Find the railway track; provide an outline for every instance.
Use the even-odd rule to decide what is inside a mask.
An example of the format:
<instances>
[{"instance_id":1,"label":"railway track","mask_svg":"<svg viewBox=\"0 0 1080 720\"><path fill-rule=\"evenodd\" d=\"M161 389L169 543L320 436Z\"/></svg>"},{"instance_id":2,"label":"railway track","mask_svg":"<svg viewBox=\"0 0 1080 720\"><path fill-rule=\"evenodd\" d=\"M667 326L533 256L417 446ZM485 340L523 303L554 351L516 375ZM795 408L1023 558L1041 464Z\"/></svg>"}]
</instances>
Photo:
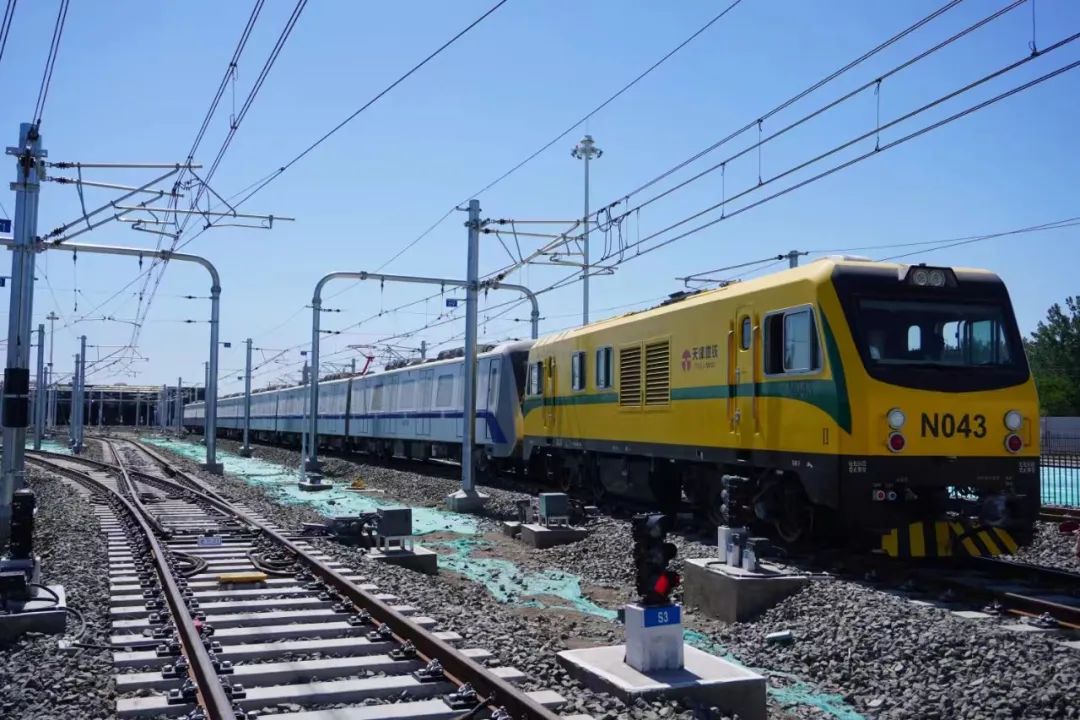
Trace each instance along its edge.
<instances>
[{"instance_id":1,"label":"railway track","mask_svg":"<svg viewBox=\"0 0 1080 720\"><path fill-rule=\"evenodd\" d=\"M986 602L988 610L1014 615L1048 628L1059 627L1063 629L1080 630L1080 574L1022 562L997 558L969 558L964 563L965 572L946 574L937 581L965 597Z\"/></svg>"},{"instance_id":2,"label":"railway track","mask_svg":"<svg viewBox=\"0 0 1080 720\"><path fill-rule=\"evenodd\" d=\"M1071 631L1080 630L1080 574L1022 562L997 558L958 558L954 560L906 562L869 556L846 556L842 562L815 560L814 566L854 579L860 577L895 589L912 598L961 607L965 605L980 609L987 613L1007 617L1043 628Z\"/></svg>"},{"instance_id":3,"label":"railway track","mask_svg":"<svg viewBox=\"0 0 1080 720\"><path fill-rule=\"evenodd\" d=\"M219 720L271 717L281 720L363 720L480 718L554 720L564 698L549 690L527 692L516 686L525 676L514 668L486 666L490 653L481 649L457 649L462 637L453 631L435 631L433 620L378 589L299 538L291 538L243 506L231 502L154 451L136 442L103 438L107 462L47 453L28 453L29 460L76 483L87 496L98 500L95 511L108 538L113 653L118 718L186 717Z\"/></svg>"},{"instance_id":4,"label":"railway track","mask_svg":"<svg viewBox=\"0 0 1080 720\"><path fill-rule=\"evenodd\" d=\"M1061 523L1067 521L1080 521L1080 508L1065 507L1057 506L1043 506L1039 514L1039 519L1044 521Z\"/></svg>"}]
</instances>

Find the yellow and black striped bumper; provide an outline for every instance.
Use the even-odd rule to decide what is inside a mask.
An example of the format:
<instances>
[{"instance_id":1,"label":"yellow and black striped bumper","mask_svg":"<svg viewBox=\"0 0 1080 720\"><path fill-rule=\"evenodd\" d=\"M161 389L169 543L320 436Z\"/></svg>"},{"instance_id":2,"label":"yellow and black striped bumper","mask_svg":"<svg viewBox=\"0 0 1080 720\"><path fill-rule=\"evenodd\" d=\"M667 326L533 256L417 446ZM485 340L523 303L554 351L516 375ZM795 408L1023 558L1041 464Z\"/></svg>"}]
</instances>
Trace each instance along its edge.
<instances>
[{"instance_id":1,"label":"yellow and black striped bumper","mask_svg":"<svg viewBox=\"0 0 1080 720\"><path fill-rule=\"evenodd\" d=\"M891 557L913 557L993 556L1016 553L1018 543L1009 531L998 527L968 526L963 523L946 521L924 522L919 521L897 528L881 536L881 549Z\"/></svg>"}]
</instances>

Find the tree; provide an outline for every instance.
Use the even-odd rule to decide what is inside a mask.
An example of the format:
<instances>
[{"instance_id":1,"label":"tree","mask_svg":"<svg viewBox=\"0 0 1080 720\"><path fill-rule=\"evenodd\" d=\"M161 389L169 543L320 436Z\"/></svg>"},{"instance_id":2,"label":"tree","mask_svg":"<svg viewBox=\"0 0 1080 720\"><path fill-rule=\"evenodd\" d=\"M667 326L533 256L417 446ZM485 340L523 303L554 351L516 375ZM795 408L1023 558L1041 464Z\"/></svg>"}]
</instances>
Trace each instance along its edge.
<instances>
[{"instance_id":1,"label":"tree","mask_svg":"<svg viewBox=\"0 0 1080 720\"><path fill-rule=\"evenodd\" d=\"M1066 298L1064 311L1057 302L1048 310L1046 320L1040 322L1029 340L1025 341L1028 358L1038 388L1043 415L1070 416L1080 415L1080 296Z\"/></svg>"}]
</instances>

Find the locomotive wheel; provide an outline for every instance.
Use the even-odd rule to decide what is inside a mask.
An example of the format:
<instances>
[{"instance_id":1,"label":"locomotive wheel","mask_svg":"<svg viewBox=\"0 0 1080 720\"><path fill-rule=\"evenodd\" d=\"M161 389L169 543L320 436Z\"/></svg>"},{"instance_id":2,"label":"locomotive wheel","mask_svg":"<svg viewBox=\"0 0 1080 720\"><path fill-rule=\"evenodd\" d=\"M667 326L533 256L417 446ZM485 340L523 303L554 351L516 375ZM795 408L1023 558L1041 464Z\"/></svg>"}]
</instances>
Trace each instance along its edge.
<instances>
[{"instance_id":1,"label":"locomotive wheel","mask_svg":"<svg viewBox=\"0 0 1080 720\"><path fill-rule=\"evenodd\" d=\"M782 504L779 515L774 521L774 526L780 538L789 544L795 544L807 538L813 530L813 510L800 488L790 483L784 488Z\"/></svg>"}]
</instances>

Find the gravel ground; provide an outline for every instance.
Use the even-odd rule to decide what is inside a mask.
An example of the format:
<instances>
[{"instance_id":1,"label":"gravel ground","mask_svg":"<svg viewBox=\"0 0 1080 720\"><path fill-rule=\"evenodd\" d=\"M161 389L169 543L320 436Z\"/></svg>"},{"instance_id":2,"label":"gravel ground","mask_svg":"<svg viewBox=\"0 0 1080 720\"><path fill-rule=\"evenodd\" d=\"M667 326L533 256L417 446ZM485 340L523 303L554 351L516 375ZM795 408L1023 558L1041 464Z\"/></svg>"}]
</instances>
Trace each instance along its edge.
<instances>
[{"instance_id":1,"label":"gravel ground","mask_svg":"<svg viewBox=\"0 0 1080 720\"><path fill-rule=\"evenodd\" d=\"M1015 558L1025 562L1076 572L1080 572L1080 557L1078 557L1078 540L1076 534L1064 534L1060 532L1058 523L1050 522L1038 522L1035 537L1031 544L1020 549Z\"/></svg>"},{"instance_id":2,"label":"gravel ground","mask_svg":"<svg viewBox=\"0 0 1080 720\"><path fill-rule=\"evenodd\" d=\"M74 654L64 655L57 652L57 636L26 635L11 645L0 647L0 717L24 720L75 718L82 720L113 718L115 705L111 661L108 653L78 649ZM102 643L108 640L108 588L105 544L90 505L70 488L30 468L31 484L37 497L38 510L35 519L35 551L41 556L43 582L64 585L69 606L82 612L89 626L83 642ZM69 616L68 628L77 632L78 620Z\"/></svg>"},{"instance_id":3,"label":"gravel ground","mask_svg":"<svg viewBox=\"0 0 1080 720\"><path fill-rule=\"evenodd\" d=\"M771 718L921 718L1080 718L1074 692L1080 681L1080 655L1044 636L1001 629L998 620L965 621L942 609L914 604L887 591L844 580L821 580L783 602L753 622L727 625L702 617L688 608L685 625L702 633L717 654L728 654L768 675ZM366 565L357 551L327 543L330 553L363 566L365 575L467 637L470 645L489 648L505 663L521 668L536 682L559 690L573 701L574 709L603 717L687 717L691 714L660 704L626 710L616 700L579 689L555 664L554 653L564 648L619 643L621 628L597 617L552 609L538 610L497 604L483 586L442 571L437 581L390 567ZM495 545L490 554L510 559L524 570L558 569L581 575L583 588L595 601L611 608L630 598L632 581L629 521L605 516L593 522L594 534L577 544L533 551L491 532L484 537ZM383 487L392 498L429 504L444 494L453 481L331 459L332 472L347 477L358 473L372 486ZM223 485L278 522L289 526L317 516L309 509L275 506L260 490L226 478ZM1020 557L1047 564L1069 563L1068 542L1053 534L1055 526L1042 526L1035 544ZM673 536L681 558L713 555L709 537ZM790 629L796 640L790 645L768 644L765 634ZM261 448L256 453L268 460L288 457L281 450Z\"/></svg>"}]
</instances>

